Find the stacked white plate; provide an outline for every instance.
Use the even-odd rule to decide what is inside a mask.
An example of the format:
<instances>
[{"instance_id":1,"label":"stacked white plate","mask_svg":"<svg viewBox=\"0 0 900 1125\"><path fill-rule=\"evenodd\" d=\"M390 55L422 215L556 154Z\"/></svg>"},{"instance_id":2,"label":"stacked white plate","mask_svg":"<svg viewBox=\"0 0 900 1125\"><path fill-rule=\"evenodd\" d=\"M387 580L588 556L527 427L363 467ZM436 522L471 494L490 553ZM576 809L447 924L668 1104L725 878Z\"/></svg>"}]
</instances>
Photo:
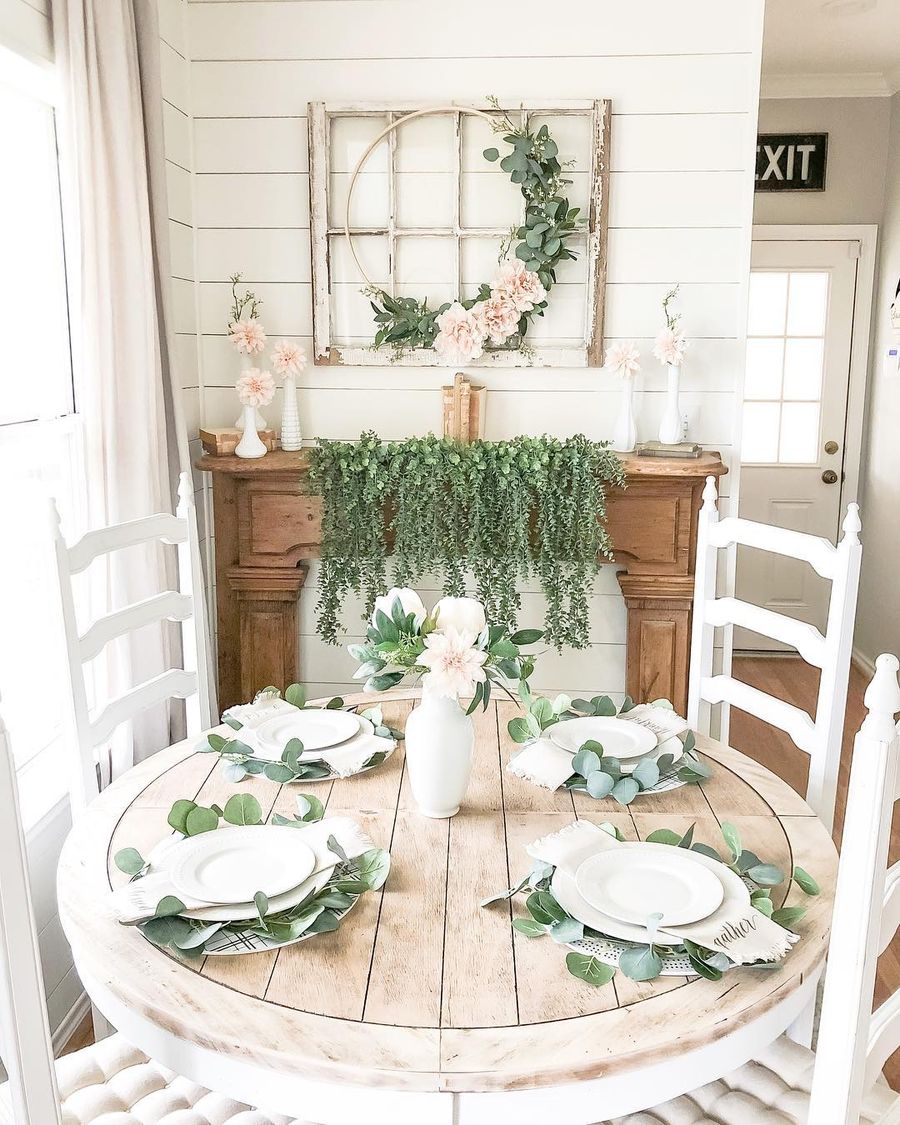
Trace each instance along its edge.
<instances>
[{"instance_id":1,"label":"stacked white plate","mask_svg":"<svg viewBox=\"0 0 900 1125\"><path fill-rule=\"evenodd\" d=\"M257 825L225 828L181 840L167 848L161 861L153 865L172 888L168 891L185 903L184 917L209 922L236 922L256 920L259 914L253 898L262 891L268 899L268 914L279 913L297 905L323 888L334 872L333 866L316 872L316 854L303 840L301 830L285 826ZM282 944L245 930L215 933L206 943L207 954L222 955L259 951ZM134 893L140 893L143 880L133 883Z\"/></svg>"},{"instance_id":2,"label":"stacked white plate","mask_svg":"<svg viewBox=\"0 0 900 1125\"><path fill-rule=\"evenodd\" d=\"M302 710L294 708L291 712L277 714L252 728L257 756L268 760L279 761L286 746L293 739L299 739L305 747L300 760L312 760L321 756L322 751L345 746L360 736L371 736L374 732L374 726L370 721L357 714L348 711L311 708Z\"/></svg>"},{"instance_id":3,"label":"stacked white plate","mask_svg":"<svg viewBox=\"0 0 900 1125\"><path fill-rule=\"evenodd\" d=\"M664 753L673 753L676 759L683 754L683 746L679 739L671 738L661 744L654 733L642 724L619 717L599 717L585 716L560 722L547 729L545 734L555 745L575 755L587 741L595 741L603 746L604 756L618 759L623 775L632 772L640 761L647 759L656 760Z\"/></svg>"}]
</instances>

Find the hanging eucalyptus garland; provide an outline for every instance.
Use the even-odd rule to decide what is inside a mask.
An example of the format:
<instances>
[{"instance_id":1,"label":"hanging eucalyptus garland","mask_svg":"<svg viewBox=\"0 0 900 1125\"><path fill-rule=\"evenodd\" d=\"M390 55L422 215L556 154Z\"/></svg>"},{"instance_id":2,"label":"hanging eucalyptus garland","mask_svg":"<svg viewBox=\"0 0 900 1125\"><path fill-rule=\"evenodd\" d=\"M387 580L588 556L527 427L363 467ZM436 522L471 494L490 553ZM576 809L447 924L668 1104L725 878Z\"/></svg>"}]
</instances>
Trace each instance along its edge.
<instances>
[{"instance_id":1,"label":"hanging eucalyptus garland","mask_svg":"<svg viewBox=\"0 0 900 1125\"><path fill-rule=\"evenodd\" d=\"M361 594L370 612L376 597L390 586L413 586L434 573L448 596L463 596L469 573L489 619L514 630L520 603L518 584L536 575L547 600L545 635L557 648L588 646L588 597L602 557L613 557L605 522L607 485L624 485L621 461L606 446L579 435L563 440L522 436L506 442L475 441L467 445L432 435L386 444L370 431L351 443L320 439L310 458L309 486L323 498L321 566L317 612L319 632L329 643L339 643L341 606L349 592ZM392 554L392 580L387 580L388 556Z\"/></svg>"}]
</instances>

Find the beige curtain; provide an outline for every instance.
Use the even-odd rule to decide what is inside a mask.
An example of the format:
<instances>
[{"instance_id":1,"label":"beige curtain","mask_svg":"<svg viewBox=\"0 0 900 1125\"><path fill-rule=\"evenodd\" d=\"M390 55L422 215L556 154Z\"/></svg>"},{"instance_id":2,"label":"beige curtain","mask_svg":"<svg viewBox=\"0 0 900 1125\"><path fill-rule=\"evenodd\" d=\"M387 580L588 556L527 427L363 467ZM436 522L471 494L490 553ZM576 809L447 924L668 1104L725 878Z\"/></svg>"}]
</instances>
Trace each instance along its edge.
<instances>
[{"instance_id":1,"label":"beige curtain","mask_svg":"<svg viewBox=\"0 0 900 1125\"><path fill-rule=\"evenodd\" d=\"M172 509L178 470L188 463L186 438L171 374L171 333L168 314L168 251L156 0L53 0L52 10L56 55L64 92L59 120L61 164L73 204L67 230L75 233L72 260L78 264L70 282L78 409L84 418L88 483L88 519L91 526L109 525ZM173 584L175 561L169 548L119 551L89 577L91 618L149 596ZM94 675L96 705L163 671L177 658L177 638L170 628L154 626L109 645ZM160 706L119 731L101 770L114 776L136 761L171 743L179 733L180 709Z\"/></svg>"}]
</instances>

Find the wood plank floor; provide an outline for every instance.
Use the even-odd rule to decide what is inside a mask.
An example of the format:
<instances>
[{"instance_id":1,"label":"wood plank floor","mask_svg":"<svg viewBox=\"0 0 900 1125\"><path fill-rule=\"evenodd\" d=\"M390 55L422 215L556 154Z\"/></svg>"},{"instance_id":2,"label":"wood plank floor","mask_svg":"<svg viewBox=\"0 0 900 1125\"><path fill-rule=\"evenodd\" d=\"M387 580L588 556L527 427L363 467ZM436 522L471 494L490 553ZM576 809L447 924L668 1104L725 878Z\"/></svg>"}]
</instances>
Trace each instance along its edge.
<instances>
[{"instance_id":1,"label":"wood plank floor","mask_svg":"<svg viewBox=\"0 0 900 1125\"><path fill-rule=\"evenodd\" d=\"M801 793L805 793L808 770L808 757L796 748L790 738L755 717L733 709L729 741L732 746L763 764ZM797 657L735 657L733 664L734 675L745 682L812 713L815 709L819 672ZM839 848L842 834L853 740L865 716L863 697L868 681L866 674L852 666L849 686L835 822L834 839ZM879 960L876 984L875 1005L879 1004L900 987L900 933L898 933ZM888 1062L885 1073L891 1087L900 1091L900 1050ZM889 857L890 863L900 859L900 818L895 811Z\"/></svg>"},{"instance_id":2,"label":"wood plank floor","mask_svg":"<svg viewBox=\"0 0 900 1125\"><path fill-rule=\"evenodd\" d=\"M806 756L796 748L789 738L758 719L735 710L732 715L730 741L732 746L765 765L799 792L805 792L808 768ZM815 706L819 672L795 657L735 657L734 674L751 685L812 712ZM853 739L865 715L863 699L867 679L857 668L851 668L834 838L839 847L842 832ZM876 986L876 1005L900 986L900 934L880 958ZM92 1041L89 1018L78 1029L63 1053L83 1047ZM892 1088L900 1090L900 1050L885 1067L886 1076ZM900 860L900 820L895 818L892 836L890 861Z\"/></svg>"}]
</instances>

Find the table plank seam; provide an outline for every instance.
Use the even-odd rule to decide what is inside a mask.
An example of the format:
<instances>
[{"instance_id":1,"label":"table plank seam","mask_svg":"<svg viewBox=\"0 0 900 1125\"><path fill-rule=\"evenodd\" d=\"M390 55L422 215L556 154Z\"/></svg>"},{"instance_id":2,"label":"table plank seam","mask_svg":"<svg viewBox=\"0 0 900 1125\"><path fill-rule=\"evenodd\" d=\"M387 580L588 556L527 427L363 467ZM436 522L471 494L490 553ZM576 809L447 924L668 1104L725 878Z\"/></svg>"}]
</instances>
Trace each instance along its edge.
<instances>
[{"instance_id":1,"label":"table plank seam","mask_svg":"<svg viewBox=\"0 0 900 1125\"><path fill-rule=\"evenodd\" d=\"M499 709L495 700L493 706L497 737L497 754L501 800L501 812L503 827L503 834L507 876L507 885L512 886L512 871L510 860L504 778L505 774L499 728L500 720ZM512 900L507 899L507 909L512 966L513 982L516 1012L516 1024L521 1025L521 1017L518 993L518 973L515 949L515 932L512 926L513 911Z\"/></svg>"}]
</instances>

